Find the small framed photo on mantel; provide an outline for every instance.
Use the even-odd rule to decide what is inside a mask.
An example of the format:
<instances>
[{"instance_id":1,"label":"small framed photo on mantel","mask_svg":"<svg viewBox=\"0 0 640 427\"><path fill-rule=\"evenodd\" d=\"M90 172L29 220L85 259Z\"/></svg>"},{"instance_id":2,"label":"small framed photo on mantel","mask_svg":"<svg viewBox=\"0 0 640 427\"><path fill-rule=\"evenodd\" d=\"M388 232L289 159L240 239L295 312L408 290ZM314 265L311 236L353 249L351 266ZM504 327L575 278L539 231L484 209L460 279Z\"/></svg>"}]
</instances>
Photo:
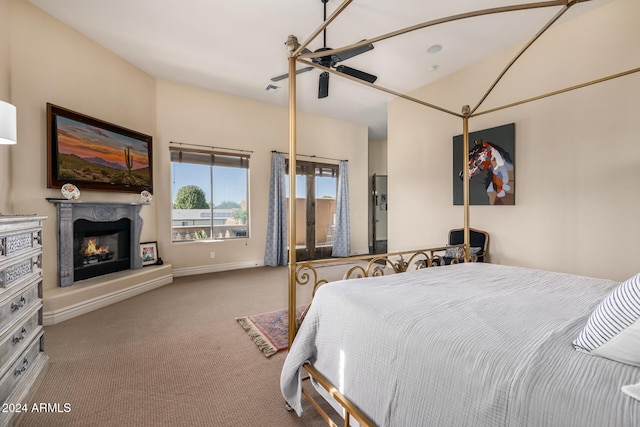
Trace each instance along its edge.
<instances>
[{"instance_id":1,"label":"small framed photo on mantel","mask_svg":"<svg viewBox=\"0 0 640 427\"><path fill-rule=\"evenodd\" d=\"M159 258L158 255L157 242L147 242L143 243L140 243L139 249L140 255L142 258L142 262L143 266L152 265L157 263Z\"/></svg>"}]
</instances>

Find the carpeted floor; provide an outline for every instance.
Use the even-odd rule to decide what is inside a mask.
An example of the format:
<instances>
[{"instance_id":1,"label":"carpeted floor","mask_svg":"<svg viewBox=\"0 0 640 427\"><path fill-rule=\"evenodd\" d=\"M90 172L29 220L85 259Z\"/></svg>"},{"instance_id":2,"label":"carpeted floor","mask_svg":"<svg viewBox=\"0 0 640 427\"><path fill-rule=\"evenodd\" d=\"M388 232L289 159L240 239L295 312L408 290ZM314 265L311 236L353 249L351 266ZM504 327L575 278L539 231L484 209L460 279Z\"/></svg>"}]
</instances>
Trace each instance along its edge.
<instances>
[{"instance_id":1,"label":"carpeted floor","mask_svg":"<svg viewBox=\"0 0 640 427\"><path fill-rule=\"evenodd\" d=\"M286 411L279 387L280 370L287 353L282 351L267 359L234 319L249 313L261 313L280 309L287 306L287 267L260 267L251 269L176 278L174 283L113 305L56 325L45 327L45 352L50 356L50 367L42 383L28 403L59 403L61 408L68 404L71 411L56 413L24 413L18 419L16 425L25 427L82 426L190 426L318 426L327 425L308 403L302 418ZM309 302L311 289L302 289L297 300L301 304Z\"/></svg>"}]
</instances>

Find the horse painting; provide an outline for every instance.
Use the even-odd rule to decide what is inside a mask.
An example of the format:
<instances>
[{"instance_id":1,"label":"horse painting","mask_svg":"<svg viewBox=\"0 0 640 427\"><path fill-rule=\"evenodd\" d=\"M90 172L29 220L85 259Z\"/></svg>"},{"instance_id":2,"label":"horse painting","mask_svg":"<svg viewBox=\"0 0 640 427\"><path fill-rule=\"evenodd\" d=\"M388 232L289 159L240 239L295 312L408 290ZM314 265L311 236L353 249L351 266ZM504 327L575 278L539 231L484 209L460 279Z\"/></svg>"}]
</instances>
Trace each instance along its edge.
<instances>
[{"instance_id":1,"label":"horse painting","mask_svg":"<svg viewBox=\"0 0 640 427\"><path fill-rule=\"evenodd\" d=\"M513 162L509 153L499 146L493 143L482 140L476 140L473 147L470 151L468 165L470 179L479 174L486 172L485 184L487 196L490 204L505 204L509 205L514 204L514 172ZM460 170L459 175L460 179L463 179L464 173Z\"/></svg>"}]
</instances>

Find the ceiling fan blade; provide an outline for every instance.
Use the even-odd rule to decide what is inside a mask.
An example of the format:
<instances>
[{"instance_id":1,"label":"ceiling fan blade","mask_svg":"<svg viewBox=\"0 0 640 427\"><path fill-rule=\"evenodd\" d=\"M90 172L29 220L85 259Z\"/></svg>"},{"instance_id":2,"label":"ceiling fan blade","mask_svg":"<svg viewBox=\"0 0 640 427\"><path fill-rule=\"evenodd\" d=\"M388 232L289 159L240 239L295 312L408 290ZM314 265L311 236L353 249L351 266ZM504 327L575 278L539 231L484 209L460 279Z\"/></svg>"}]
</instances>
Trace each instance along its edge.
<instances>
[{"instance_id":1,"label":"ceiling fan blade","mask_svg":"<svg viewBox=\"0 0 640 427\"><path fill-rule=\"evenodd\" d=\"M377 80L377 76L343 65L336 66L336 71L346 74L351 76L365 81L369 83L373 83Z\"/></svg>"},{"instance_id":2,"label":"ceiling fan blade","mask_svg":"<svg viewBox=\"0 0 640 427\"><path fill-rule=\"evenodd\" d=\"M289 77L289 73L286 73L281 75L271 78L271 81L276 82L285 79ZM296 70L296 75L312 70L315 67L310 66L308 67L307 67Z\"/></svg>"},{"instance_id":3,"label":"ceiling fan blade","mask_svg":"<svg viewBox=\"0 0 640 427\"><path fill-rule=\"evenodd\" d=\"M329 86L329 73L325 71L320 74L319 81L318 98L325 98L328 96Z\"/></svg>"},{"instance_id":4,"label":"ceiling fan blade","mask_svg":"<svg viewBox=\"0 0 640 427\"><path fill-rule=\"evenodd\" d=\"M276 82L277 82L284 79L288 78L289 74L287 73L271 78L271 81Z\"/></svg>"},{"instance_id":5,"label":"ceiling fan blade","mask_svg":"<svg viewBox=\"0 0 640 427\"><path fill-rule=\"evenodd\" d=\"M374 49L373 44L368 44L363 46L347 50L334 55L337 61L339 62L353 57Z\"/></svg>"}]
</instances>

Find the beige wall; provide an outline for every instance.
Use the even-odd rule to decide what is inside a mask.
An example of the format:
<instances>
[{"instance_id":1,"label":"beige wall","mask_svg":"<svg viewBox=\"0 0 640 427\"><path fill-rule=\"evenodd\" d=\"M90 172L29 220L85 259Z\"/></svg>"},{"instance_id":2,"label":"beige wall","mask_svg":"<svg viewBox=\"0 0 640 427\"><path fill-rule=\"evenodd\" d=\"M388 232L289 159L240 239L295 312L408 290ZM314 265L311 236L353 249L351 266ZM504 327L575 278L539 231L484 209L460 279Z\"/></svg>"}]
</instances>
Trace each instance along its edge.
<instances>
[{"instance_id":1,"label":"beige wall","mask_svg":"<svg viewBox=\"0 0 640 427\"><path fill-rule=\"evenodd\" d=\"M271 150L288 151L288 110L247 100L162 81L158 81L25 1L0 0L0 12L8 10L11 23L9 35L2 24L0 31L0 58L10 58L0 64L0 95L11 93L12 101L18 108L18 124L19 144L10 148L15 168L2 168L1 174L9 174L10 198L4 190L0 199L0 209L10 204L16 213L36 213L48 215L44 230L45 248L43 259L45 295L56 287L56 210L46 199L60 197L59 189L47 189L46 106L48 102L153 136L154 176L154 198L151 205L142 207L143 241L158 241L160 256L184 274L255 265L262 262L264 256L266 215ZM217 243L170 243L170 164L168 154L169 140L252 150L250 181L251 238ZM352 195L350 200L352 213L352 251L360 254L368 248L366 222L367 128L362 125L299 113L299 153L349 159ZM131 202L139 200L137 194L88 191L81 188L81 200ZM8 162L5 150L0 149L0 161ZM216 251L216 259L208 258L211 251ZM3 24L8 15L0 13Z\"/></svg>"},{"instance_id":2,"label":"beige wall","mask_svg":"<svg viewBox=\"0 0 640 427\"><path fill-rule=\"evenodd\" d=\"M10 0L0 0L0 100L9 101L10 93L10 77L9 73L10 45L10 30L11 26L10 13Z\"/></svg>"},{"instance_id":3,"label":"beige wall","mask_svg":"<svg viewBox=\"0 0 640 427\"><path fill-rule=\"evenodd\" d=\"M18 144L11 147L13 163L11 171L12 195L11 199L15 213L37 213L49 216L44 227L44 247L43 261L45 298L48 289L56 287L57 264L56 243L56 208L44 199L60 197L59 189L46 189L47 178L46 103L49 102L91 116L148 134L155 135L155 80L148 75L71 29L27 2L14 0L11 4L11 53L10 66L12 99L18 110ZM89 191L81 189L81 200L136 202L139 196L131 193L112 193ZM156 214L154 206L144 206L141 214L144 221L143 240L156 240ZM156 177L162 172L154 171Z\"/></svg>"},{"instance_id":4,"label":"beige wall","mask_svg":"<svg viewBox=\"0 0 640 427\"><path fill-rule=\"evenodd\" d=\"M491 233L490 250L492 262L624 280L638 271L637 247L640 236L637 214L640 208L640 164L639 123L640 72L632 75L476 118L470 119L470 132L513 122L516 127L516 206L471 206L470 225ZM452 204L452 137L462 133L462 120L397 99L390 104L389 144L390 250L405 249L444 243L449 229L463 225L463 208ZM618 0L550 31L528 52L489 98L486 108L503 104L638 67L640 31L634 17L640 16L640 3L635 0ZM415 96L459 112L463 104L474 104L513 55L509 52L476 65L417 92ZM415 209L397 209L393 206L410 206Z\"/></svg>"},{"instance_id":5,"label":"beige wall","mask_svg":"<svg viewBox=\"0 0 640 427\"><path fill-rule=\"evenodd\" d=\"M10 0L0 0L0 100L7 102L11 102L10 78L10 69L9 65L10 53L10 29L11 25L10 14ZM10 186L11 146L0 145L0 213L11 213L10 192Z\"/></svg>"},{"instance_id":6,"label":"beige wall","mask_svg":"<svg viewBox=\"0 0 640 427\"><path fill-rule=\"evenodd\" d=\"M158 178L157 185L167 191L156 191L154 202L158 209L158 239L162 256L172 263L177 274L211 271L221 268L234 268L258 265L264 258L271 155L272 150L288 152L288 109L264 104L240 98L159 80L157 86L157 145L159 152L155 162L163 172ZM252 151L250 165L250 239L240 239L221 242L170 242L171 177L168 146L171 141L248 150ZM367 130L365 126L328 118L298 113L298 153L349 160L351 223L351 244L353 253L361 253L367 250ZM216 255L215 259L210 259L209 253L213 251Z\"/></svg>"},{"instance_id":7,"label":"beige wall","mask_svg":"<svg viewBox=\"0 0 640 427\"><path fill-rule=\"evenodd\" d=\"M370 141L368 147L369 145L369 167L368 171L370 176L375 174L380 175L386 175L388 166L388 156L387 152L388 148L387 140L380 140L378 141Z\"/></svg>"}]
</instances>

